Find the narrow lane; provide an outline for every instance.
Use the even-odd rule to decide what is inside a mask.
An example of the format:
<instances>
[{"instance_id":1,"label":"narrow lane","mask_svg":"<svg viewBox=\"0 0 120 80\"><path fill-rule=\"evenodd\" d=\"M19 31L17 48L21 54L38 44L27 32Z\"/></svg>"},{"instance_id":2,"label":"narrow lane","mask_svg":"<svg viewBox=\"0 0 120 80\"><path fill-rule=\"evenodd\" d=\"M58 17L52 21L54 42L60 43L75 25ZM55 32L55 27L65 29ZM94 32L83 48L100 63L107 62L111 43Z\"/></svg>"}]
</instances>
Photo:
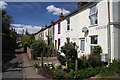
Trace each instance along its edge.
<instances>
[{"instance_id":1,"label":"narrow lane","mask_svg":"<svg viewBox=\"0 0 120 80\"><path fill-rule=\"evenodd\" d=\"M19 49L21 48L16 49L13 53L13 50L12 53L7 53L5 56L3 53L4 57L4 58L2 62L2 79L4 80L12 78L11 79L13 78L17 80L17 79L21 79L22 80L23 76L22 65L22 56L21 58L22 51L21 53Z\"/></svg>"}]
</instances>

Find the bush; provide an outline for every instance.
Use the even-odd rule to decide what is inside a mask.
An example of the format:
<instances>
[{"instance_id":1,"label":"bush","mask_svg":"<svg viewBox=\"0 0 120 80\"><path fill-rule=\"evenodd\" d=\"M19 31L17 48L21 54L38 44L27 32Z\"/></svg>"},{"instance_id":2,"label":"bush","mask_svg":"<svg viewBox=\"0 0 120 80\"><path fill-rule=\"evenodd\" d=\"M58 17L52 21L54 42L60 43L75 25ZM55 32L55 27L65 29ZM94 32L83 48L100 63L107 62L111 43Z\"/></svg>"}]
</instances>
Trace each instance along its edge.
<instances>
[{"instance_id":1,"label":"bush","mask_svg":"<svg viewBox=\"0 0 120 80\"><path fill-rule=\"evenodd\" d=\"M72 70L67 74L64 76L67 78L82 79L84 79L89 78L98 74L100 70L99 71L99 67L94 68L90 67L87 68L79 70L76 71Z\"/></svg>"},{"instance_id":2,"label":"bush","mask_svg":"<svg viewBox=\"0 0 120 80\"><path fill-rule=\"evenodd\" d=\"M111 63L109 67L110 69L111 70L115 71L115 72L120 74L120 60L114 60L112 64Z\"/></svg>"},{"instance_id":3,"label":"bush","mask_svg":"<svg viewBox=\"0 0 120 80\"><path fill-rule=\"evenodd\" d=\"M84 55L81 59L78 59L78 69L83 69L89 67L88 61Z\"/></svg>"},{"instance_id":4,"label":"bush","mask_svg":"<svg viewBox=\"0 0 120 80\"><path fill-rule=\"evenodd\" d=\"M60 69L61 65L60 63L57 63L53 66L55 66L55 69Z\"/></svg>"},{"instance_id":5,"label":"bush","mask_svg":"<svg viewBox=\"0 0 120 80\"><path fill-rule=\"evenodd\" d=\"M61 53L62 51L65 55L67 59L67 61L71 62L75 62L75 59L77 59L77 52L78 46L74 43L71 42L71 44L67 38L67 43L65 43L65 45L61 47Z\"/></svg>"},{"instance_id":6,"label":"bush","mask_svg":"<svg viewBox=\"0 0 120 80\"><path fill-rule=\"evenodd\" d=\"M68 63L69 70L70 69L76 70L75 69L75 63Z\"/></svg>"},{"instance_id":7,"label":"bush","mask_svg":"<svg viewBox=\"0 0 120 80\"><path fill-rule=\"evenodd\" d=\"M65 65L67 60L68 59L64 56L60 55L56 56L58 57L58 59L62 65Z\"/></svg>"},{"instance_id":8,"label":"bush","mask_svg":"<svg viewBox=\"0 0 120 80\"><path fill-rule=\"evenodd\" d=\"M25 47L31 47L32 43L36 40L30 38L29 36L25 35L23 35L22 38L22 46Z\"/></svg>"},{"instance_id":9,"label":"bush","mask_svg":"<svg viewBox=\"0 0 120 80\"><path fill-rule=\"evenodd\" d=\"M102 65L101 58L100 56L92 54L90 54L88 58L88 65L91 67L101 66Z\"/></svg>"},{"instance_id":10,"label":"bush","mask_svg":"<svg viewBox=\"0 0 120 80\"><path fill-rule=\"evenodd\" d=\"M100 55L101 52L102 54L102 49L100 45L96 46L95 45L91 53L95 55Z\"/></svg>"},{"instance_id":11,"label":"bush","mask_svg":"<svg viewBox=\"0 0 120 80\"><path fill-rule=\"evenodd\" d=\"M38 63L33 63L34 68L40 68L40 64Z\"/></svg>"},{"instance_id":12,"label":"bush","mask_svg":"<svg viewBox=\"0 0 120 80\"><path fill-rule=\"evenodd\" d=\"M104 78L105 77L114 75L115 73L119 73L120 75L120 69L119 71L120 65L120 59L119 61L115 60L114 60L112 64L110 64L108 68L106 67L101 67L101 69L99 75L100 76Z\"/></svg>"},{"instance_id":13,"label":"bush","mask_svg":"<svg viewBox=\"0 0 120 80\"><path fill-rule=\"evenodd\" d=\"M42 40L37 40L36 42L35 40L31 47L33 50L35 56L37 57L41 57L42 56L40 55L45 56L46 52L46 45L44 41Z\"/></svg>"},{"instance_id":14,"label":"bush","mask_svg":"<svg viewBox=\"0 0 120 80\"><path fill-rule=\"evenodd\" d=\"M64 71L63 71L60 69L57 70L56 69L53 75L55 79L63 79L65 74Z\"/></svg>"},{"instance_id":15,"label":"bush","mask_svg":"<svg viewBox=\"0 0 120 80\"><path fill-rule=\"evenodd\" d=\"M98 75L103 78L107 76L111 76L115 74L114 71L109 68L103 67L102 66Z\"/></svg>"}]
</instances>

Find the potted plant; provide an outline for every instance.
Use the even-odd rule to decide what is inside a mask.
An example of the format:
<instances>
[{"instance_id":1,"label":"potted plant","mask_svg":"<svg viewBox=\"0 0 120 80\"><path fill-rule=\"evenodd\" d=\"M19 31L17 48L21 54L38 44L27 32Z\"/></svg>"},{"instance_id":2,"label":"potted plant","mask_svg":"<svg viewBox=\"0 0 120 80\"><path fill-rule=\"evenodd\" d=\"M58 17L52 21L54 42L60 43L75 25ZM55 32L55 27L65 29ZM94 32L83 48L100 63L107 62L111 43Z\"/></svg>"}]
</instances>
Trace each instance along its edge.
<instances>
[{"instance_id":1,"label":"potted plant","mask_svg":"<svg viewBox=\"0 0 120 80\"><path fill-rule=\"evenodd\" d=\"M34 68L36 69L36 73L39 73L40 64L38 63L33 63Z\"/></svg>"}]
</instances>

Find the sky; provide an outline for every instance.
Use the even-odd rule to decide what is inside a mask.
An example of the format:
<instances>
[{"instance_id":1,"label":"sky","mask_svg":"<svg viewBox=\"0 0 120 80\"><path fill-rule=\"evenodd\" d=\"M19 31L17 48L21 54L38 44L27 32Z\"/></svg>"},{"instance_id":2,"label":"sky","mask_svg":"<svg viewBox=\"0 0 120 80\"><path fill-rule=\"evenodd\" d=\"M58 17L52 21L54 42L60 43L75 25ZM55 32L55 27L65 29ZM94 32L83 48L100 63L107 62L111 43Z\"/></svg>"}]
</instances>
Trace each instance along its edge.
<instances>
[{"instance_id":1,"label":"sky","mask_svg":"<svg viewBox=\"0 0 120 80\"><path fill-rule=\"evenodd\" d=\"M25 33L27 27L28 33L30 33L31 34L40 31L41 27L43 27L47 24L49 26L51 21L53 20L54 22L58 20L61 12L62 12L64 16L68 14L77 9L77 2L2 2L4 1L0 2L0 10L2 6L2 9L6 10L8 14L12 16L14 21L15 22L11 23L11 28L15 28L15 30L18 34L22 34L23 32L23 28Z\"/></svg>"}]
</instances>

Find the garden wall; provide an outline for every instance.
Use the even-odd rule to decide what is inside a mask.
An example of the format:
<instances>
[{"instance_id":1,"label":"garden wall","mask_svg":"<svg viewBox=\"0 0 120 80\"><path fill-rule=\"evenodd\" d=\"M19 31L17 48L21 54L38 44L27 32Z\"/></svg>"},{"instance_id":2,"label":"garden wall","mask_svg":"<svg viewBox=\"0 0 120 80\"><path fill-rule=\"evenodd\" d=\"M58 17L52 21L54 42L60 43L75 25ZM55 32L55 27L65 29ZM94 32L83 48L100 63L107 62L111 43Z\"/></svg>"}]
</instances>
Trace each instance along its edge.
<instances>
[{"instance_id":1,"label":"garden wall","mask_svg":"<svg viewBox=\"0 0 120 80\"><path fill-rule=\"evenodd\" d=\"M53 62L58 60L57 57L43 57L43 61L47 63L52 62L53 64ZM38 61L39 59L41 62L41 57L36 57Z\"/></svg>"},{"instance_id":2,"label":"garden wall","mask_svg":"<svg viewBox=\"0 0 120 80\"><path fill-rule=\"evenodd\" d=\"M27 47L27 54L29 59L32 60L33 58L32 49L31 49Z\"/></svg>"}]
</instances>

